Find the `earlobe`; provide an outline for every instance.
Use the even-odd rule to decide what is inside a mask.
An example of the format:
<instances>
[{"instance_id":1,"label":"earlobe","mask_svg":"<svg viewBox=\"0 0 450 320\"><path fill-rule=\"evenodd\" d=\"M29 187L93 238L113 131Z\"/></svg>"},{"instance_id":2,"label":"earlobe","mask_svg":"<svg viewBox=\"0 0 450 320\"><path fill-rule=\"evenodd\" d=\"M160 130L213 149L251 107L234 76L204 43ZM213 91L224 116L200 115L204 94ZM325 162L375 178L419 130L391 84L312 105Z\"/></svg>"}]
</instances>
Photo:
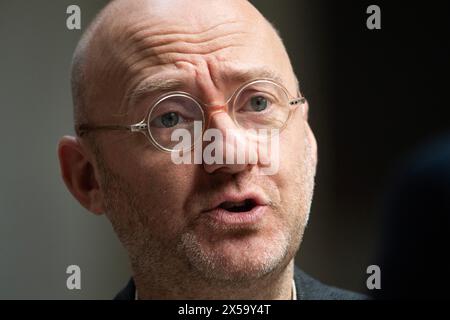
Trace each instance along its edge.
<instances>
[{"instance_id":1,"label":"earlobe","mask_svg":"<svg viewBox=\"0 0 450 320\"><path fill-rule=\"evenodd\" d=\"M64 136L60 141L58 145L58 153L60 165L61 175L67 187L74 197L88 210L95 214L103 214L103 209L102 193L101 191L95 173L95 169L93 164L93 160L89 157L85 148L76 137Z\"/></svg>"}]
</instances>

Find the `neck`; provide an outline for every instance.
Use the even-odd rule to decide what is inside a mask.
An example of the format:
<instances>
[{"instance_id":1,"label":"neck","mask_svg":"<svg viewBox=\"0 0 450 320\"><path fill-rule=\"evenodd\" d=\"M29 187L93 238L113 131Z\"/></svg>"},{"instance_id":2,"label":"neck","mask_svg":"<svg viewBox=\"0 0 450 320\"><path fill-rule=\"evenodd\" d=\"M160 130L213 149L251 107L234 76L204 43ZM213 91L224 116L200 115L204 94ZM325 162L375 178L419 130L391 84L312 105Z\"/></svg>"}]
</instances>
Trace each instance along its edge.
<instances>
[{"instance_id":1,"label":"neck","mask_svg":"<svg viewBox=\"0 0 450 320\"><path fill-rule=\"evenodd\" d=\"M292 259L287 265L280 266L279 270L275 270L271 273L261 278L242 281L218 281L210 279L206 280L194 275L189 272L173 272L171 278L166 270L155 270L144 272L138 267L133 267L134 277L139 299L190 299L235 300L288 300L292 299L292 291L294 263Z\"/></svg>"}]
</instances>

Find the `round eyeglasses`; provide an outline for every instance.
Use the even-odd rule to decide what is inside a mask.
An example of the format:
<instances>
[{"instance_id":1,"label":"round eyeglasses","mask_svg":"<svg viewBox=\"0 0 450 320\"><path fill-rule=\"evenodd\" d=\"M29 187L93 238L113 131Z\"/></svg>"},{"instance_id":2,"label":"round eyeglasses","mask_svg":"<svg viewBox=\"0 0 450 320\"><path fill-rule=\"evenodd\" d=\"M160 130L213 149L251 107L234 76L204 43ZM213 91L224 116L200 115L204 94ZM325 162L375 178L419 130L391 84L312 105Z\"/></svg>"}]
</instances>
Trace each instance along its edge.
<instances>
[{"instance_id":1,"label":"round eyeglasses","mask_svg":"<svg viewBox=\"0 0 450 320\"><path fill-rule=\"evenodd\" d=\"M191 138L191 148L197 142L198 136L194 131L196 124L201 123L202 132L209 127L211 118L219 112L226 112L231 117L238 128L255 130L264 129L278 129L278 133L286 126L291 115L298 105L306 103L306 99L299 93L299 98L293 98L284 86L270 79L257 79L246 83L236 90L230 98L222 105L206 105L189 93L179 91L166 93L158 98L150 105L146 117L138 123L130 125L99 125L81 124L76 127L77 134L81 136L89 131L100 130L127 130L133 132L140 132L146 135L154 146L160 150L168 152L177 151L176 147L180 142L173 138L177 130L187 130Z\"/></svg>"}]
</instances>

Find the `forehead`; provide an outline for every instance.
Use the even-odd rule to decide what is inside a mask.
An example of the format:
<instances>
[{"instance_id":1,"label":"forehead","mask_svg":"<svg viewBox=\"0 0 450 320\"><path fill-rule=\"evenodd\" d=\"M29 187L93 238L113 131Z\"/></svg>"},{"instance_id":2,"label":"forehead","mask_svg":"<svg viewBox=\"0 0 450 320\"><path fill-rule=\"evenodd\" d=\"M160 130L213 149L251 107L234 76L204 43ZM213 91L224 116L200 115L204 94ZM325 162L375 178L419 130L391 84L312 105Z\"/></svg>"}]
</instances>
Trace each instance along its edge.
<instances>
[{"instance_id":1,"label":"forehead","mask_svg":"<svg viewBox=\"0 0 450 320\"><path fill-rule=\"evenodd\" d=\"M273 64L273 59L280 55L284 49L274 31L260 14L251 11L246 14L232 9L219 14L199 12L193 12L182 14L178 11L163 14L158 12L134 14L112 26L107 42L113 45L115 53L113 57L117 59L117 63L124 63L129 67L144 62L148 64L161 65L179 62L193 57L206 56L212 56L224 61L230 61L234 58L236 62L248 60L254 61L263 60L269 60ZM229 7L221 5L225 9Z\"/></svg>"},{"instance_id":2,"label":"forehead","mask_svg":"<svg viewBox=\"0 0 450 320\"><path fill-rule=\"evenodd\" d=\"M217 1L217 5L197 11L192 7L182 10L169 11L163 6L137 12L132 11L122 19L109 21L98 42L98 49L101 57L98 67L103 64L104 78L104 83L113 82L107 88L116 87L115 95L123 94L120 101L122 106L129 94L150 77L163 79L170 78L181 83L188 83L192 86L198 85L199 80L204 84L209 81L219 85L231 80L242 81L258 70L263 74L278 74L281 79L289 70L289 63L283 47L275 32L256 10L254 12L246 8L240 11L230 6L224 5L224 1Z\"/></svg>"},{"instance_id":3,"label":"forehead","mask_svg":"<svg viewBox=\"0 0 450 320\"><path fill-rule=\"evenodd\" d=\"M119 5L110 10L111 14L107 16L110 24L116 21L115 25L121 30L125 30L138 31L140 27L148 29L153 27L167 31L171 29L175 30L180 29L185 31L185 33L197 33L210 30L222 24L237 22L246 22L253 26L257 27L265 20L260 13L246 0L162 0L143 0L139 1L133 0L122 0L122 6Z\"/></svg>"}]
</instances>

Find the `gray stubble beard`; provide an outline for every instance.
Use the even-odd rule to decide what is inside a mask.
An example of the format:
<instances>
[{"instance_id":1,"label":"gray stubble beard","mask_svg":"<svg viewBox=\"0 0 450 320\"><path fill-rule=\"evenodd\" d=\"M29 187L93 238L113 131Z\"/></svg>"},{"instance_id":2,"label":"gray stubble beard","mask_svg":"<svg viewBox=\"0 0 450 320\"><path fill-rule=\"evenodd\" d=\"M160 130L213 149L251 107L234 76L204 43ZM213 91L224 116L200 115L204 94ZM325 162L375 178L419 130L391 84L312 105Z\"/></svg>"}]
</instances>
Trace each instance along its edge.
<instances>
[{"instance_id":1,"label":"gray stubble beard","mask_svg":"<svg viewBox=\"0 0 450 320\"><path fill-rule=\"evenodd\" d=\"M258 265L253 265L249 264L238 270L229 265L226 260L218 254L213 252L206 252L203 248L196 234L193 230L188 230L183 234L177 247L177 251L179 255L184 257L190 267L198 276L203 278L208 282L212 282L216 281L222 284L243 283L264 277L269 274L285 267L291 262L299 248L302 241L303 235L309 219L314 187L314 180L316 170L313 159L312 148L308 140L305 137L305 150L302 169L300 174L295 177L299 195L298 202L294 207L292 214L298 218L294 220L293 226L283 224L283 228L288 231L277 230L277 235L273 238L267 240L275 244L274 247L279 249L276 255L271 250L264 250L258 258ZM277 207L273 209L281 209ZM299 210L302 214L298 214ZM288 213L284 212L284 216Z\"/></svg>"},{"instance_id":2,"label":"gray stubble beard","mask_svg":"<svg viewBox=\"0 0 450 320\"><path fill-rule=\"evenodd\" d=\"M311 146L306 140L302 171L294 178L300 195L292 213L297 217L291 225L283 224L282 228L288 231L278 230L272 239L268 239L277 249L277 254L268 249L263 251L258 257L258 262L250 261L248 265L243 268L234 268L217 253L204 251L196 234L191 230L187 230L177 240L173 239L173 243L165 243L164 239L150 235L146 226L150 223L148 215L139 209L137 197L133 195L128 184L105 167L101 169L104 179L103 183L108 196L105 200L109 218L123 245L127 249L135 276L148 281L152 282L151 278L159 280L152 285L163 288L167 278L167 282L180 281L191 282L218 283L222 285L237 286L262 278L286 267L291 262L301 243L304 231L308 222L314 186L315 167L313 163ZM122 214L130 215L126 223L133 229L131 233L119 218L114 216ZM187 280L189 276L193 277L192 281Z\"/></svg>"}]
</instances>

